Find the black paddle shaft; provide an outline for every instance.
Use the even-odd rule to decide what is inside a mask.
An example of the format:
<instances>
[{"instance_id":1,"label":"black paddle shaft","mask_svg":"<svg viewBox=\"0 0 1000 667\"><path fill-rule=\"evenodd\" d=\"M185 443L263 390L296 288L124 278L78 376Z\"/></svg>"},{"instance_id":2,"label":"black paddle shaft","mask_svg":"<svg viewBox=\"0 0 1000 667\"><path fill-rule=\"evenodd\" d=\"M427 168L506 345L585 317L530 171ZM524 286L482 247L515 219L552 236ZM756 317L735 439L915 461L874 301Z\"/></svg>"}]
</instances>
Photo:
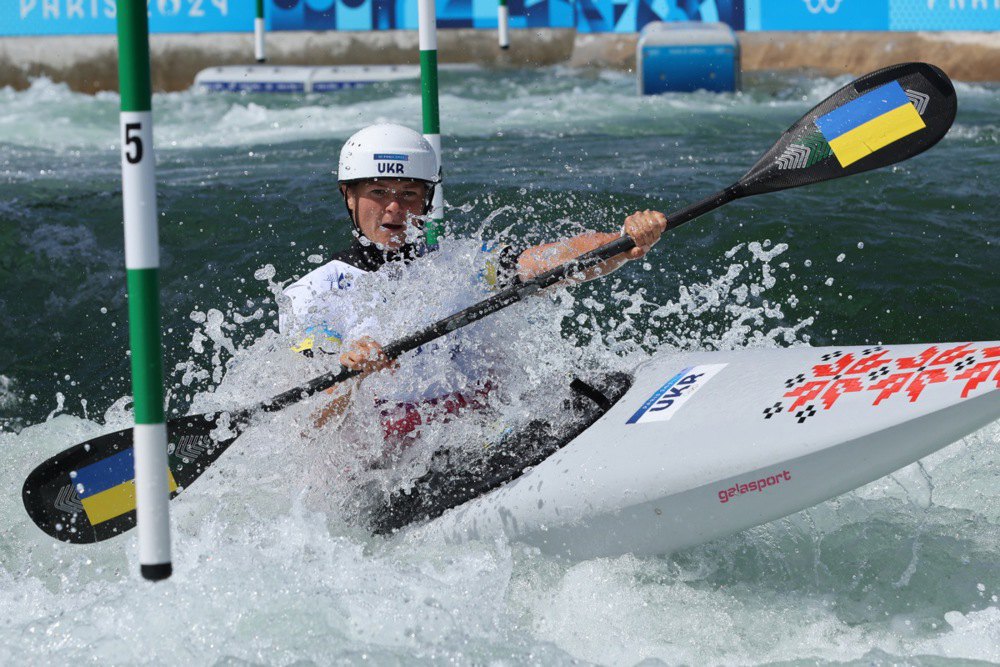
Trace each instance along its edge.
<instances>
[{"instance_id":1,"label":"black paddle shaft","mask_svg":"<svg viewBox=\"0 0 1000 667\"><path fill-rule=\"evenodd\" d=\"M484 300L434 323L419 331L384 346L383 351L388 359L393 360L405 353L501 310L556 283L635 247L634 241L628 235L618 239L526 281L519 281ZM259 405L258 410L276 411L360 374L361 371L344 368L315 378L304 385L285 392Z\"/></svg>"}]
</instances>

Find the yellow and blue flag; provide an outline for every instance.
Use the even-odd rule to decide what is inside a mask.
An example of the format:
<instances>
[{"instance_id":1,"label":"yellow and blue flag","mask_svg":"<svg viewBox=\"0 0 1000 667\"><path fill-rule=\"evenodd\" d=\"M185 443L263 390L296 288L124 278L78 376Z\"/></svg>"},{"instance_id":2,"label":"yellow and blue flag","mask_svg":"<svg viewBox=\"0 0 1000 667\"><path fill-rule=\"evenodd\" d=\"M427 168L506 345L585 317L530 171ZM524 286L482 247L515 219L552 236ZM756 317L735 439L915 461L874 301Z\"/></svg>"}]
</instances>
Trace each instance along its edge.
<instances>
[{"instance_id":1,"label":"yellow and blue flag","mask_svg":"<svg viewBox=\"0 0 1000 667\"><path fill-rule=\"evenodd\" d=\"M815 123L826 139L843 168L884 147L925 127L925 123L898 82L894 81L873 90L842 106L816 119Z\"/></svg>"},{"instance_id":2,"label":"yellow and blue flag","mask_svg":"<svg viewBox=\"0 0 1000 667\"><path fill-rule=\"evenodd\" d=\"M117 517L136 508L135 493L133 449L129 448L113 456L79 469L73 479L74 484L89 521L92 526ZM168 468L169 488L172 493L177 489L177 484Z\"/></svg>"},{"instance_id":3,"label":"yellow and blue flag","mask_svg":"<svg viewBox=\"0 0 1000 667\"><path fill-rule=\"evenodd\" d=\"M290 348L295 352L309 352L325 342L340 345L343 341L341 334L324 325L309 326L305 331L306 337L300 342ZM317 343L317 337L321 338Z\"/></svg>"}]
</instances>

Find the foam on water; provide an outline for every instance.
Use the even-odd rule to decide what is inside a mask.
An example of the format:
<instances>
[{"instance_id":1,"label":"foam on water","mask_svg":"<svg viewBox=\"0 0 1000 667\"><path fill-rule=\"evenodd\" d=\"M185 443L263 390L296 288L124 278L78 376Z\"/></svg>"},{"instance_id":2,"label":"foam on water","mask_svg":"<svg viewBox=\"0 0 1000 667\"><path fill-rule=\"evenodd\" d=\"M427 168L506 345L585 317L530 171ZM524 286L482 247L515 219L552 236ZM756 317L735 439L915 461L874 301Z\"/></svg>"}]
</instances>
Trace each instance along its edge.
<instances>
[{"instance_id":1,"label":"foam on water","mask_svg":"<svg viewBox=\"0 0 1000 667\"><path fill-rule=\"evenodd\" d=\"M4 479L3 538L0 657L6 663L45 661L69 662L210 661L231 658L277 665L304 659L321 663L370 657L378 662L406 662L410 659L567 663L573 658L608 664L629 664L653 656L670 663L749 663L798 659L855 660L927 655L997 661L996 535L954 534L954 523L977 515L937 500L930 509L897 500L897 492L874 485L808 512L669 559L618 558L566 564L503 542L412 549L370 538L304 506L297 482L305 458L273 444L288 424L274 424L249 431L235 453L174 504L175 576L163 585L136 584L135 535L88 548L53 543L33 528L17 510L16 486ZM68 417L61 417L16 436L0 435L1 450L13 455L13 474L24 473L41 450L94 435L99 428ZM995 426L936 455L936 477L985 442L995 462L1000 431ZM994 464L965 483L984 492L998 472ZM893 585L913 563L924 576L900 588ZM951 572L953 576L927 579L927 571ZM854 548L863 533L865 554Z\"/></svg>"},{"instance_id":2,"label":"foam on water","mask_svg":"<svg viewBox=\"0 0 1000 667\"><path fill-rule=\"evenodd\" d=\"M130 423L125 403L114 406L101 424L63 413L15 434L0 433L0 537L0 662L216 662L228 660L281 664L297 661L403 663L425 661L631 664L652 657L671 663L747 663L802 659L889 661L898 656L926 655L998 660L997 535L981 529L1000 520L1000 506L993 481L1000 470L1000 427L994 425L908 469L809 511L664 559L639 559L629 556L576 563L559 561L502 540L451 546L375 538L353 525L338 489L353 479L338 473L354 459L359 443L340 432L311 433L311 415L320 401L312 400L260 419L216 465L172 504L175 576L163 584L138 583L135 534L84 548L54 542L31 525L20 506L19 483L40 460L68 445ZM766 242L732 248L723 271L700 283L691 280L676 303L647 302L640 293L614 292L624 319L606 318L585 348L606 363L635 363L645 347L666 348L637 334L644 312L680 321L716 311L725 323L698 342L691 331L673 345L724 347L796 343L796 327L772 326L782 315L765 304L767 292L788 270L772 266L788 248ZM267 397L329 367L329 361L301 359L287 350L287 341L271 331L242 347L231 335L247 317L238 310L193 312L192 357L180 373L222 377L212 391L194 396L193 411L231 408ZM512 330L518 339L516 361L534 360L535 382L546 386L581 360L562 345L540 344L530 306L503 314L497 330ZM532 305L571 320L602 310L598 302L563 291ZM478 425L463 420L450 427L455 441L476 437ZM356 426L372 416L360 398L352 407ZM524 403L512 400L500 418L516 418ZM956 534L956 525L975 520L981 530ZM278 276L265 267L257 277L271 282ZM420 472L412 456L404 470ZM854 547L863 532L865 552Z\"/></svg>"},{"instance_id":3,"label":"foam on water","mask_svg":"<svg viewBox=\"0 0 1000 667\"><path fill-rule=\"evenodd\" d=\"M7 407L13 406L18 400L12 380L8 377L0 374L0 406Z\"/></svg>"},{"instance_id":4,"label":"foam on water","mask_svg":"<svg viewBox=\"0 0 1000 667\"><path fill-rule=\"evenodd\" d=\"M707 93L640 98L623 82L632 78L618 73L605 74L581 87L577 71L554 67L545 78L519 76L515 74L499 78L487 69L463 73L462 94L450 93L445 79L439 106L450 136L490 136L499 132L550 135L608 132L612 134L654 134L673 127L681 130L699 115L714 116L724 111L736 125L780 110L791 110L820 101L850 79L820 80L801 79L795 87L771 96L768 91L722 95ZM421 96L418 84L377 85L333 95L286 96L211 94L196 90L154 95L156 150L275 144L322 138L344 139L364 124L420 117ZM34 80L27 92L0 89L0 143L62 152L95 149L117 154L118 95L110 92L92 96L71 92L67 86L43 78Z\"/></svg>"}]
</instances>

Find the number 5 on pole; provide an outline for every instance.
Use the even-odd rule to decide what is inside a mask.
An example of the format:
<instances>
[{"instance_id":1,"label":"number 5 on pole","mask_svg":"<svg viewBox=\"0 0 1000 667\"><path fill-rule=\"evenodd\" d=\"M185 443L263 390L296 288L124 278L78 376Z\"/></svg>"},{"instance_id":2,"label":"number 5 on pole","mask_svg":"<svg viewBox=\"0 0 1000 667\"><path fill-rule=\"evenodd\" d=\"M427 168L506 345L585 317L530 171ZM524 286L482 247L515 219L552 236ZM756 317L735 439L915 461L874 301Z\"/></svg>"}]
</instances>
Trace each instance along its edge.
<instances>
[{"instance_id":1,"label":"number 5 on pole","mask_svg":"<svg viewBox=\"0 0 1000 667\"><path fill-rule=\"evenodd\" d=\"M169 518L169 495L175 486L168 470L167 453L167 434L164 416L162 357L159 306L159 257L155 173L153 147L147 9L145 0L118 0L118 29L122 183L132 379L136 425L133 434L134 494L130 494L127 480L108 491L119 490L107 501L125 506L134 502L137 518L141 574L149 580L166 579L171 573Z\"/></svg>"},{"instance_id":2,"label":"number 5 on pole","mask_svg":"<svg viewBox=\"0 0 1000 667\"><path fill-rule=\"evenodd\" d=\"M123 155L126 162L131 165L139 164L142 160L143 154L143 143L140 134L142 130L143 123L141 122L124 123ZM150 169L151 173L154 170Z\"/></svg>"}]
</instances>

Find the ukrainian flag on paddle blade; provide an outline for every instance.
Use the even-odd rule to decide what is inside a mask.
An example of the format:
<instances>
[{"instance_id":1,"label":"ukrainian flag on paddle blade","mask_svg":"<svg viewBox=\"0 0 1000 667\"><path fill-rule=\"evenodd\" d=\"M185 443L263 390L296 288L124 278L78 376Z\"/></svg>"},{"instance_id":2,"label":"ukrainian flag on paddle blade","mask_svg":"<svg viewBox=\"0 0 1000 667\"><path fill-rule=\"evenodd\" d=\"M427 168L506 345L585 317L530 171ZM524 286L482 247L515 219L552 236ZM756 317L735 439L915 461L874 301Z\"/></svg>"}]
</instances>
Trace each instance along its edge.
<instances>
[{"instance_id":1,"label":"ukrainian flag on paddle blade","mask_svg":"<svg viewBox=\"0 0 1000 667\"><path fill-rule=\"evenodd\" d=\"M73 479L74 484L89 521L92 526L117 517L136 508L135 493L133 449L129 448L113 456L79 469ZM167 469L169 489L172 493L178 488L170 470Z\"/></svg>"},{"instance_id":2,"label":"ukrainian flag on paddle blade","mask_svg":"<svg viewBox=\"0 0 1000 667\"><path fill-rule=\"evenodd\" d=\"M894 81L869 92L846 104L816 119L815 123L826 139L843 168L882 148L925 127L925 123L898 82Z\"/></svg>"}]
</instances>

